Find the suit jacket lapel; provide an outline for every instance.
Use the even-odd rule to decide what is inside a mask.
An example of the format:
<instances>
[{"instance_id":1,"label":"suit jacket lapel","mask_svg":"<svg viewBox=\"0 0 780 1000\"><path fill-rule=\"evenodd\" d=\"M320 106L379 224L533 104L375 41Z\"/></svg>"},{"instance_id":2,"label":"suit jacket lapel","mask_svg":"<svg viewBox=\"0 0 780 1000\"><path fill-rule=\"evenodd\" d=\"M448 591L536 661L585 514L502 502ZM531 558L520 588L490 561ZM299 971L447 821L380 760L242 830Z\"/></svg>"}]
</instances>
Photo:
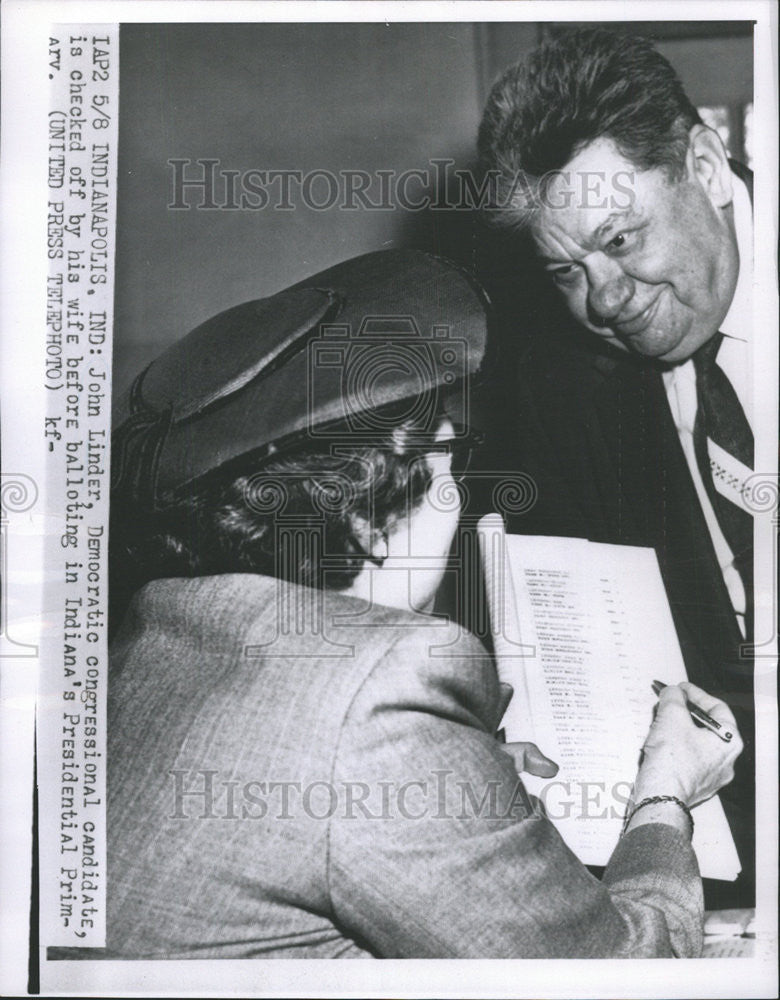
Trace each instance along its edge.
<instances>
[{"instance_id":1,"label":"suit jacket lapel","mask_svg":"<svg viewBox=\"0 0 780 1000\"><path fill-rule=\"evenodd\" d=\"M594 396L599 433L611 457L613 495L601 497L609 522L617 528L616 539L623 543L650 546L656 550L691 680L711 689L716 685L722 692L734 686L733 666L741 637L668 404L660 372L632 360L599 356L594 362L603 379Z\"/></svg>"}]
</instances>

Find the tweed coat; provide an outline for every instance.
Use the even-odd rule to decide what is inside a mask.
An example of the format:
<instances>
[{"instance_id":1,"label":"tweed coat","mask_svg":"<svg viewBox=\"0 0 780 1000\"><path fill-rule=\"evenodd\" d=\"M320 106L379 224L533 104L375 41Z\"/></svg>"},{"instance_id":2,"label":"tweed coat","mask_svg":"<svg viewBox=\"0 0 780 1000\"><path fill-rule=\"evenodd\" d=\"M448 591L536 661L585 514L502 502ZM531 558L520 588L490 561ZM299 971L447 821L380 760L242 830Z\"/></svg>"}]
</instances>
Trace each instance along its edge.
<instances>
[{"instance_id":1,"label":"tweed coat","mask_svg":"<svg viewBox=\"0 0 780 1000\"><path fill-rule=\"evenodd\" d=\"M245 574L148 583L136 596L112 647L109 705L108 957L149 958L592 957L695 956L701 948L702 896L696 861L686 837L666 824L641 825L622 839L601 882L584 868L525 794L511 759L493 735L505 702L492 662L477 639L451 623Z\"/></svg>"}]
</instances>

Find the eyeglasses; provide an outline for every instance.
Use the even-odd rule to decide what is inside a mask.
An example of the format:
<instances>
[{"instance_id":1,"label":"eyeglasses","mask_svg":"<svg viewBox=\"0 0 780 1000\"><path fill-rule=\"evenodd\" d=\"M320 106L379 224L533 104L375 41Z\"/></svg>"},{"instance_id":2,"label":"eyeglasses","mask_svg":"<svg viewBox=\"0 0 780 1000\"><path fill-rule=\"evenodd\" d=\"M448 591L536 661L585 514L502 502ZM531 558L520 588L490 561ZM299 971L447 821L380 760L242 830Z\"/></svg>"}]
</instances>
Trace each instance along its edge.
<instances>
[{"instance_id":1,"label":"eyeglasses","mask_svg":"<svg viewBox=\"0 0 780 1000\"><path fill-rule=\"evenodd\" d=\"M465 428L456 428L456 436L445 440L432 440L428 442L417 442L409 449L421 456L439 453L451 455L450 473L455 482L463 480L468 471L474 451L484 443L484 434L474 430L469 430L465 433Z\"/></svg>"},{"instance_id":2,"label":"eyeglasses","mask_svg":"<svg viewBox=\"0 0 780 1000\"><path fill-rule=\"evenodd\" d=\"M457 437L444 442L451 457L451 466L450 471L454 480L459 481L465 477L470 467L474 451L484 443L484 435L480 432L472 430L463 437Z\"/></svg>"}]
</instances>

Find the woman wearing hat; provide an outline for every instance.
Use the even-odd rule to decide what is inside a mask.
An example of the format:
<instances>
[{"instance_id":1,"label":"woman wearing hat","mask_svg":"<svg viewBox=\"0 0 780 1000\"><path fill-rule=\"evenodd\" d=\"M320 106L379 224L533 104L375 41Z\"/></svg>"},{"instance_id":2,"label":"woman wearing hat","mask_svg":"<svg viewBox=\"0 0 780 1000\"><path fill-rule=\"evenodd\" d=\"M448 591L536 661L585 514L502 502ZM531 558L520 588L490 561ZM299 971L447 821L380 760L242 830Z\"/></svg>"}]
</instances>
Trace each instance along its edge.
<instances>
[{"instance_id":1,"label":"woman wearing hat","mask_svg":"<svg viewBox=\"0 0 780 1000\"><path fill-rule=\"evenodd\" d=\"M654 800L635 813L600 882L582 866L524 792L517 768L552 774L555 767L530 745L508 751L494 737L506 700L490 658L476 638L426 612L440 583L458 519L457 477L469 445L467 380L483 363L487 323L482 296L456 268L424 254L389 252L352 260L274 297L230 310L197 329L144 372L115 417L113 543L115 620L109 695L108 955L137 958L394 957L580 957L696 955L701 947L702 900L686 809L727 783L738 749L693 726L679 687L664 690L635 785L635 799ZM695 691L705 710L734 724L726 706Z\"/></svg>"}]
</instances>

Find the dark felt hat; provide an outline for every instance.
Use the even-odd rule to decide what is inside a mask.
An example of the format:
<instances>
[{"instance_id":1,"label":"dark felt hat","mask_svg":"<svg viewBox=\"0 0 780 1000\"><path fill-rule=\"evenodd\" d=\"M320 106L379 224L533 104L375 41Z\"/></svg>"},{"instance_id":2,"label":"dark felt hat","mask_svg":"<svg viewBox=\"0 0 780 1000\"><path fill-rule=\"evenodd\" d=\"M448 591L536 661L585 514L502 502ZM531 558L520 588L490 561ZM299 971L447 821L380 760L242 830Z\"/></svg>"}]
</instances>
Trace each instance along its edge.
<instances>
[{"instance_id":1,"label":"dark felt hat","mask_svg":"<svg viewBox=\"0 0 780 1000\"><path fill-rule=\"evenodd\" d=\"M227 310L204 322L150 364L113 408L112 484L127 499L151 508L167 505L189 484L247 455L261 459L298 441L325 437L370 441L401 417L413 417L420 427L442 410L445 396L467 414L466 379L478 371L485 355L487 328L487 298L472 278L451 262L417 251L380 251L346 261L267 298L247 302Z\"/></svg>"}]
</instances>

